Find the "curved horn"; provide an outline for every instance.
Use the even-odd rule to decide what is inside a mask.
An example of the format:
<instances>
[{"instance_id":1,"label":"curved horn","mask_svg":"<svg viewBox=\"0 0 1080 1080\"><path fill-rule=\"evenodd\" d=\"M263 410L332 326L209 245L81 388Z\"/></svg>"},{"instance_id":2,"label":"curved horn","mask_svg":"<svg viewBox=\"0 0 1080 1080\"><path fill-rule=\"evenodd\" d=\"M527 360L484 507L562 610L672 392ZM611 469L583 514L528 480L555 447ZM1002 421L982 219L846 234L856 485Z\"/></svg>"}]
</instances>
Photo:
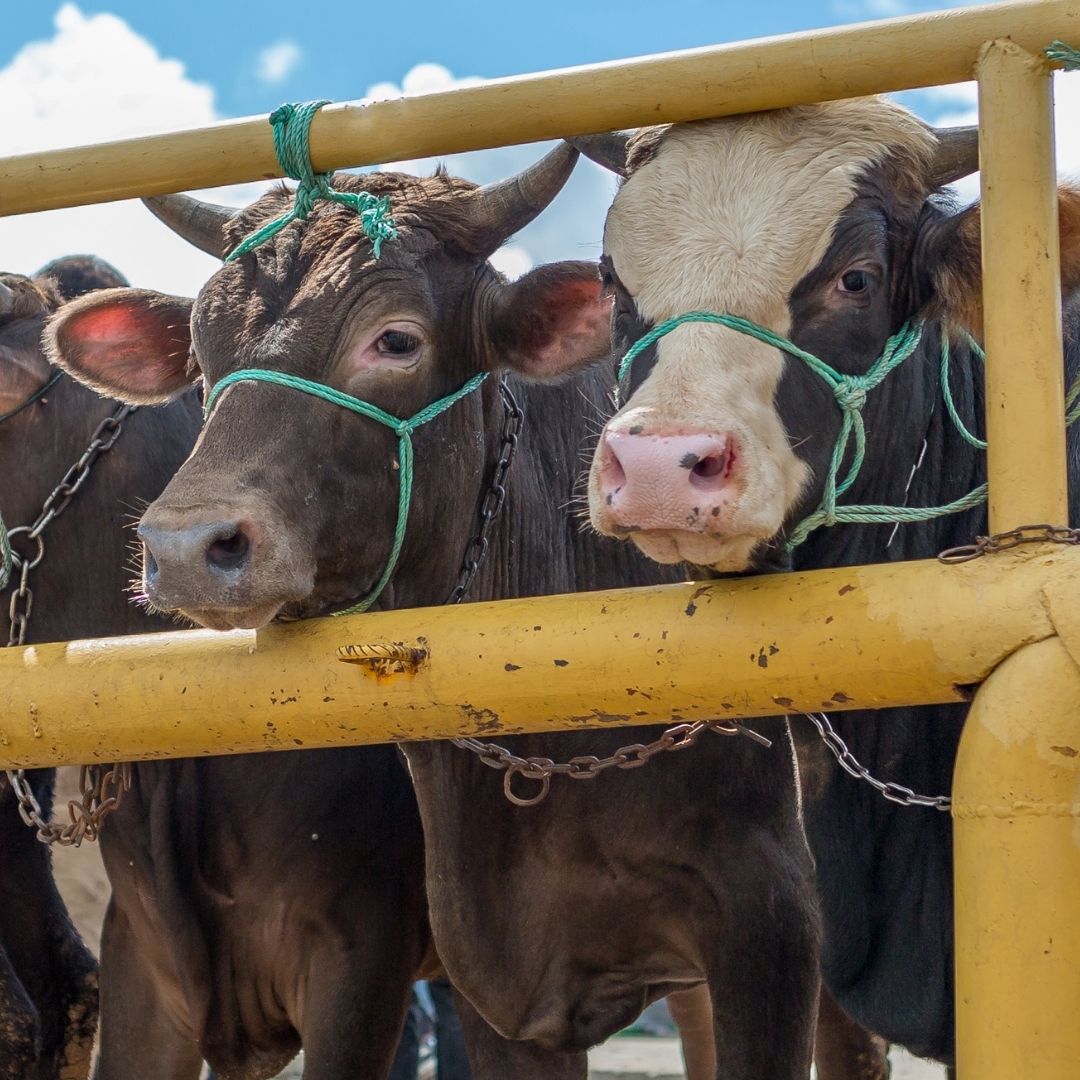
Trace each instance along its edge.
<instances>
[{"instance_id":1,"label":"curved horn","mask_svg":"<svg viewBox=\"0 0 1080 1080\"><path fill-rule=\"evenodd\" d=\"M196 199L181 193L143 198L143 202L151 212L174 232L200 250L218 259L223 259L226 249L225 227L234 212L226 207Z\"/></svg>"},{"instance_id":2,"label":"curved horn","mask_svg":"<svg viewBox=\"0 0 1080 1080\"><path fill-rule=\"evenodd\" d=\"M974 126L966 126L933 130L938 142L930 170L930 182L936 188L952 182L979 170L979 145L978 128Z\"/></svg>"},{"instance_id":3,"label":"curved horn","mask_svg":"<svg viewBox=\"0 0 1080 1080\"><path fill-rule=\"evenodd\" d=\"M2 282L0 282L0 316L6 315L14 308L16 295L14 291L7 286Z\"/></svg>"},{"instance_id":4,"label":"curved horn","mask_svg":"<svg viewBox=\"0 0 1080 1080\"><path fill-rule=\"evenodd\" d=\"M578 151L562 142L541 159L517 175L480 188L472 193L473 219L481 233L487 235L494 242L492 250L539 215L562 189L572 172L578 158Z\"/></svg>"},{"instance_id":5,"label":"curved horn","mask_svg":"<svg viewBox=\"0 0 1080 1080\"><path fill-rule=\"evenodd\" d=\"M576 137L566 140L589 159L624 178L627 174L626 156L629 134L621 132L610 132Z\"/></svg>"}]
</instances>

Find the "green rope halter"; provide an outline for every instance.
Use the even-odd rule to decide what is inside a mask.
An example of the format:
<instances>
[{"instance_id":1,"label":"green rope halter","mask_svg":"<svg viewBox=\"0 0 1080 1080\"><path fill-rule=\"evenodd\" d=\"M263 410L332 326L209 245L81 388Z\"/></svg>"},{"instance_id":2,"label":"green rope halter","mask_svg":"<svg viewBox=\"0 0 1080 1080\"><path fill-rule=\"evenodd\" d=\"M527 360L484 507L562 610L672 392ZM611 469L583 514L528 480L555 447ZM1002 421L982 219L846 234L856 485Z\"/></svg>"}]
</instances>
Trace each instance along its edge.
<instances>
[{"instance_id":1,"label":"green rope halter","mask_svg":"<svg viewBox=\"0 0 1080 1080\"><path fill-rule=\"evenodd\" d=\"M475 375L456 391L426 406L410 418L403 420L369 403L324 384L282 372L264 369L243 369L228 374L215 384L208 394L204 405L204 420L208 418L224 390L240 381L262 382L285 387L311 395L366 417L390 429L397 435L400 466L397 517L391 550L384 570L370 592L356 604L335 614L342 615L367 611L377 599L390 579L400 555L404 540L411 501L413 481L413 450L411 435L414 430L432 420L481 386L486 377L486 371Z\"/></svg>"},{"instance_id":2,"label":"green rope halter","mask_svg":"<svg viewBox=\"0 0 1080 1080\"><path fill-rule=\"evenodd\" d=\"M1077 50L1060 40L1054 40L1042 50L1044 54L1051 62L1061 64L1065 71L1073 71L1080 70L1080 50Z\"/></svg>"},{"instance_id":3,"label":"green rope halter","mask_svg":"<svg viewBox=\"0 0 1080 1080\"><path fill-rule=\"evenodd\" d=\"M233 261L270 239L294 220L305 219L319 200L334 202L353 209L359 216L363 231L371 242L374 259L380 258L382 242L398 236L395 221L389 216L390 202L388 197L378 197L366 192L343 192L332 188L330 172L315 173L311 164L309 144L310 128L313 117L329 101L327 100L283 104L270 115L276 155L283 174L298 182L292 205L288 211L264 225L248 236L225 258L225 262Z\"/></svg>"},{"instance_id":4,"label":"green rope halter","mask_svg":"<svg viewBox=\"0 0 1080 1080\"><path fill-rule=\"evenodd\" d=\"M625 379L634 361L641 352L681 325L694 322L721 325L772 346L803 362L829 386L842 414L841 429L833 449L819 506L794 527L786 543L789 551L802 543L814 529L840 523L887 524L923 522L974 508L987 500L988 486L985 482L955 501L935 507L902 507L882 505L837 505L837 501L856 481L865 459L866 437L862 411L869 391L877 387L894 369L914 354L922 338L923 322L911 319L886 341L882 353L863 375L846 375L782 336L743 317L694 310L662 322L637 340L621 360L618 373L620 385ZM947 333L942 333L940 379L947 412L960 435L974 447L985 450L986 442L973 435L959 418L949 384L950 345ZM1080 416L1080 376L1066 394L1066 423L1072 425ZM854 445L851 462L841 481L841 469L853 437ZM980 359L984 357L983 350L971 338L971 343Z\"/></svg>"}]
</instances>

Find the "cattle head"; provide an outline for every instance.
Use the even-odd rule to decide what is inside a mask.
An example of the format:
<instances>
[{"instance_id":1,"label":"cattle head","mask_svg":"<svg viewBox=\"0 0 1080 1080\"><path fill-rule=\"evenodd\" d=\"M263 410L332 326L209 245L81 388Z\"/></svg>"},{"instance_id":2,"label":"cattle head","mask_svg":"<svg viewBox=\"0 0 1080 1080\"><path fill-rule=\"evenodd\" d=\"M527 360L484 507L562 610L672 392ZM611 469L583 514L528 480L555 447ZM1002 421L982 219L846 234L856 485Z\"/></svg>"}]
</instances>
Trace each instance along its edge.
<instances>
[{"instance_id":1,"label":"cattle head","mask_svg":"<svg viewBox=\"0 0 1080 1080\"><path fill-rule=\"evenodd\" d=\"M890 339L911 317L946 318L979 333L979 223L977 207L957 213L939 188L977 168L977 136L971 129L935 133L898 105L866 98L647 130L632 137L600 136L577 144L625 177L606 220L603 271L615 301L614 335L617 358L652 327L694 309L744 317L820 358L844 376L866 373ZM743 571L772 558L796 523L817 507L842 418L831 390L802 360L737 329L697 322L680 325L639 355L623 388L624 405L606 426L590 471L590 518L600 533L631 538L644 553L661 562L685 561L723 571ZM887 430L890 420L867 404L867 429Z\"/></svg>"},{"instance_id":2,"label":"cattle head","mask_svg":"<svg viewBox=\"0 0 1080 1080\"><path fill-rule=\"evenodd\" d=\"M109 264L93 256L69 256L54 260L30 277L17 274L0 274L0 417L7 416L29 401L44 388L50 377L50 368L39 343L46 318L64 301L93 290L127 284L125 278Z\"/></svg>"},{"instance_id":3,"label":"cattle head","mask_svg":"<svg viewBox=\"0 0 1080 1080\"><path fill-rule=\"evenodd\" d=\"M355 211L328 202L215 273L194 301L141 290L116 290L69 305L55 319L47 337L58 364L105 392L135 402L162 402L199 379L216 400L191 457L141 520L145 590L151 603L215 628L258 627L276 617L301 617L343 609L368 594L388 562L397 518L400 471L397 436L387 428L319 397L264 382L218 383L241 368L266 370L322 384L404 419L460 389L478 374L510 368L535 377L608 352L608 313L594 264L570 263L539 268L510 284L487 261L494 250L547 206L571 173L577 153L561 146L523 174L483 189L440 172L425 179L390 173L334 177L337 189L388 197L398 234L375 256ZM500 415L497 387L492 379L414 433L413 500L397 572L379 603L440 603L450 590L472 531L485 468L497 436L486 432L484 417ZM183 236L220 258L287 207L291 195L281 188L238 213L180 197L151 200L151 208Z\"/></svg>"}]
</instances>

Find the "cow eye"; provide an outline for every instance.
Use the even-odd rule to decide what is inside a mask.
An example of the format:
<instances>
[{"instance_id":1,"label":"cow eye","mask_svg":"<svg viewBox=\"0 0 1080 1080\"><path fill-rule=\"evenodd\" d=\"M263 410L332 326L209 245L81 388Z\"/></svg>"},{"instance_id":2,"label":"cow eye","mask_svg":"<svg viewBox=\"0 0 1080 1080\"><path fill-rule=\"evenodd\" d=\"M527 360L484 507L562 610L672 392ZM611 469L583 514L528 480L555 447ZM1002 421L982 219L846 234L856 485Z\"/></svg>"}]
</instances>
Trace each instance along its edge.
<instances>
[{"instance_id":1,"label":"cow eye","mask_svg":"<svg viewBox=\"0 0 1080 1080\"><path fill-rule=\"evenodd\" d=\"M861 293L865 291L869 284L869 275L865 270L858 269L847 271L841 278L839 284L840 291L851 293Z\"/></svg>"},{"instance_id":2,"label":"cow eye","mask_svg":"<svg viewBox=\"0 0 1080 1080\"><path fill-rule=\"evenodd\" d=\"M419 338L407 332L399 330L389 330L380 336L376 344L376 348L380 355L399 358L410 355L418 350L421 345Z\"/></svg>"}]
</instances>

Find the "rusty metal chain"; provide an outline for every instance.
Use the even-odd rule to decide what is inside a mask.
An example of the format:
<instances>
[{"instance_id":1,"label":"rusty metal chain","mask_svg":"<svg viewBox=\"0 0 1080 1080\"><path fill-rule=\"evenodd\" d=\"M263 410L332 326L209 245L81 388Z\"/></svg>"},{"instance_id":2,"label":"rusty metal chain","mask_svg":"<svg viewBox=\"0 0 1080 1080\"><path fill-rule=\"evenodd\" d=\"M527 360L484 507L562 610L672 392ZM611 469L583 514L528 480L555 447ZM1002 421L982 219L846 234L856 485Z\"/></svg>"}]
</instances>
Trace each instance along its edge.
<instances>
[{"instance_id":1,"label":"rusty metal chain","mask_svg":"<svg viewBox=\"0 0 1080 1080\"><path fill-rule=\"evenodd\" d=\"M591 755L581 755L560 763L544 757L521 757L496 744L483 742L472 738L453 739L454 745L472 751L486 766L504 771L503 788L506 798L517 806L530 806L539 803L547 796L552 776L565 776L577 780L588 780L611 768L630 769L644 766L653 757L663 752L691 748L705 731L724 736L746 736L767 747L772 747L772 741L734 721L697 721L675 725L666 729L659 738L648 744L632 744L621 747L608 757L601 758ZM522 797L512 791L514 776L539 782L540 790L533 797Z\"/></svg>"},{"instance_id":2,"label":"rusty metal chain","mask_svg":"<svg viewBox=\"0 0 1080 1080\"><path fill-rule=\"evenodd\" d=\"M86 482L98 457L111 449L121 434L123 422L136 407L121 404L100 423L93 433L90 443L45 500L38 516L31 525L9 529L15 567L19 572L19 578L9 603L10 624L8 646L24 645L29 620L33 606L33 594L28 585L29 573L42 562L45 554L44 532L51 523L65 511L72 499ZM16 541L20 536L36 545L32 552L21 554L16 549Z\"/></svg>"},{"instance_id":3,"label":"rusty metal chain","mask_svg":"<svg viewBox=\"0 0 1080 1080\"><path fill-rule=\"evenodd\" d=\"M8 605L9 623L8 648L25 644L29 621L33 611L33 593L29 586L30 573L43 561L45 554L44 532L53 521L65 511L73 498L87 481L99 456L111 450L121 433L123 422L136 410L134 406L121 404L96 427L87 447L46 498L37 519L29 526L20 526L9 530L14 564L18 577ZM104 817L119 807L123 794L131 785L130 764L116 766L84 765L80 771L80 799L68 801L69 823L47 822L22 769L5 771L6 778L16 798L20 815L28 826L36 828L38 839L47 844L59 843L63 846L78 846L83 839L96 840ZM34 548L20 555L15 542L21 537L21 543L33 542Z\"/></svg>"},{"instance_id":4,"label":"rusty metal chain","mask_svg":"<svg viewBox=\"0 0 1080 1080\"><path fill-rule=\"evenodd\" d=\"M941 552L938 556L939 561L948 564L962 563L990 554L1010 549L1024 544L1051 543L1074 545L1080 544L1080 529L1046 524L1023 525L1015 529L986 536L977 536L973 544L954 547Z\"/></svg>"},{"instance_id":5,"label":"rusty metal chain","mask_svg":"<svg viewBox=\"0 0 1080 1080\"><path fill-rule=\"evenodd\" d=\"M37 839L48 845L79 846L83 840L95 841L99 836L104 818L120 807L125 792L131 788L132 772L129 762L111 766L85 765L80 768L79 782L80 798L68 801L68 822L45 821L42 809L25 777L25 770L7 771L6 777L17 800L19 814L26 825L37 830Z\"/></svg>"},{"instance_id":6,"label":"rusty metal chain","mask_svg":"<svg viewBox=\"0 0 1080 1080\"><path fill-rule=\"evenodd\" d=\"M457 583L447 599L446 604L458 604L465 598L488 551L489 543L488 534L505 501L506 493L506 480L515 455L524 420L524 414L513 395L504 376L499 382L499 391L504 413L501 441L500 455L492 470L490 480L479 511L480 526L466 549Z\"/></svg>"},{"instance_id":7,"label":"rusty metal chain","mask_svg":"<svg viewBox=\"0 0 1080 1080\"><path fill-rule=\"evenodd\" d=\"M856 758L832 726L826 713L813 714L803 713L813 724L827 747L833 754L841 768L850 775L867 783L881 794L886 800L905 806L927 807L948 813L951 809L951 798L945 795L929 796L919 794L907 787L894 782L885 782L876 778Z\"/></svg>"}]
</instances>

